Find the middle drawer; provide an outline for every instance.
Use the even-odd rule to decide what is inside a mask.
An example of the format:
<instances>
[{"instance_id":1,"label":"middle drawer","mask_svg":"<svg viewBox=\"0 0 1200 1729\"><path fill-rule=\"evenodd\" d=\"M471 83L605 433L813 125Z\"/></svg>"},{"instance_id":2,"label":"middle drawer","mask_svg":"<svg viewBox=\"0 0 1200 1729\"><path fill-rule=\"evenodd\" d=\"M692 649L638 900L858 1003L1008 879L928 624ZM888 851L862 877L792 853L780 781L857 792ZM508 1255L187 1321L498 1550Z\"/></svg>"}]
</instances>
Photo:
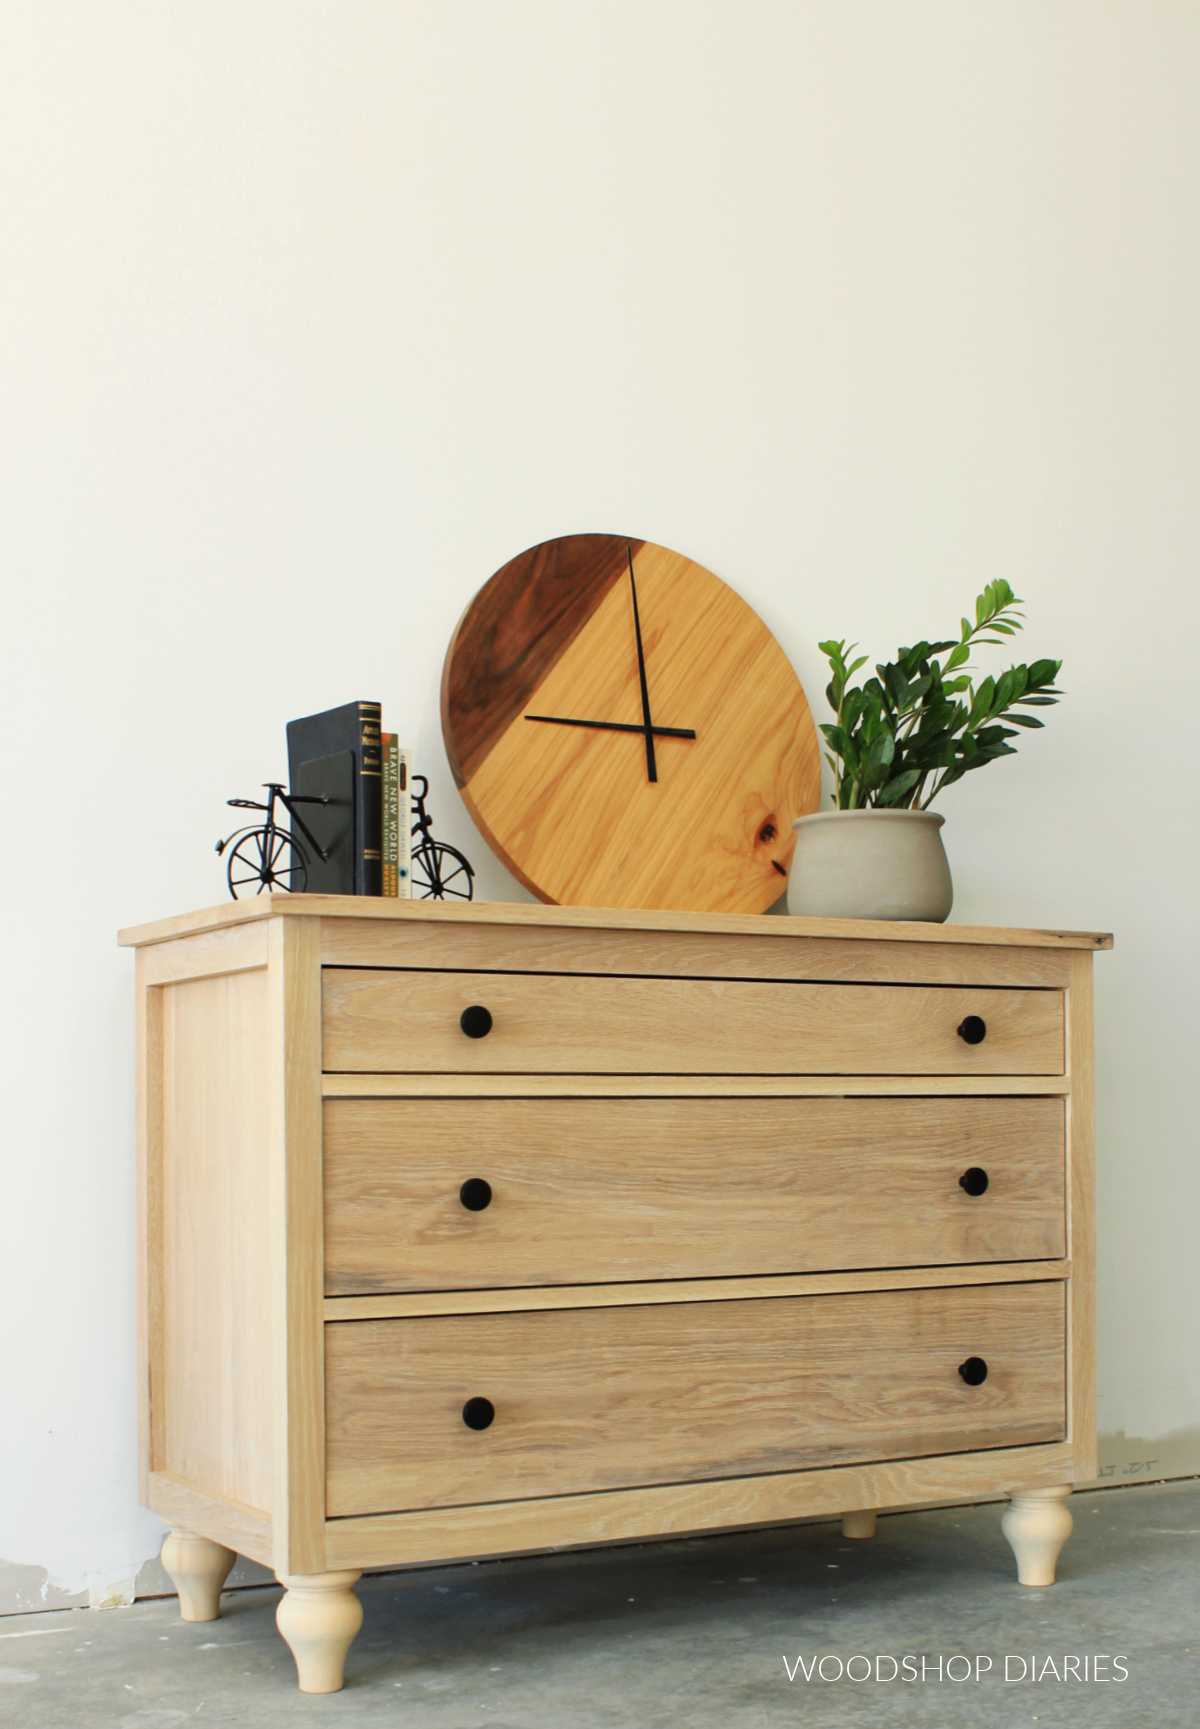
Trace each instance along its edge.
<instances>
[{"instance_id":1,"label":"middle drawer","mask_svg":"<svg viewBox=\"0 0 1200 1729\"><path fill-rule=\"evenodd\" d=\"M325 1289L328 1295L768 1274L1054 1258L1065 1254L1064 1105L1060 1097L970 1097L327 1100L324 1107Z\"/></svg>"}]
</instances>

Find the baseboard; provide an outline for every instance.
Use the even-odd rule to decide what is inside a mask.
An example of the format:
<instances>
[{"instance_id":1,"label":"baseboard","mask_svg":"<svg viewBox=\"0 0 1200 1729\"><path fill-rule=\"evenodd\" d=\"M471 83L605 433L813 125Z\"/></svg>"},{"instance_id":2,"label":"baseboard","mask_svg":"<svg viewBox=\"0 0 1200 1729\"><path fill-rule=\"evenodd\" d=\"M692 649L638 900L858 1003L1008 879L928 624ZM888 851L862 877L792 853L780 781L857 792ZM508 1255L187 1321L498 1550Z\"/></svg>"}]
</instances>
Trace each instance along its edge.
<instances>
[{"instance_id":1,"label":"baseboard","mask_svg":"<svg viewBox=\"0 0 1200 1729\"><path fill-rule=\"evenodd\" d=\"M1079 1483L1075 1487L1106 1487L1187 1477L1200 1476L1200 1427L1189 1427L1152 1439L1127 1435L1122 1431L1099 1435L1098 1440L1098 1475L1090 1484Z\"/></svg>"}]
</instances>

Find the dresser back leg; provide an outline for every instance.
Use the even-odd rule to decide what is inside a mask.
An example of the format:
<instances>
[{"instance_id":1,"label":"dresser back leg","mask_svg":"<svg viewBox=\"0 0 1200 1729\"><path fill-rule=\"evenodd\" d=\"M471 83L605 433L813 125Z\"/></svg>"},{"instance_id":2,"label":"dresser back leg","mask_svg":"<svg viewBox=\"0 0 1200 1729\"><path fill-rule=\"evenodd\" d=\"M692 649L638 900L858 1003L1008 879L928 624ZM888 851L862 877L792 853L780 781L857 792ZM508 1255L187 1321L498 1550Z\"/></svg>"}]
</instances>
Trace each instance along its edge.
<instances>
[{"instance_id":1,"label":"dresser back leg","mask_svg":"<svg viewBox=\"0 0 1200 1729\"><path fill-rule=\"evenodd\" d=\"M1016 1557L1019 1583L1028 1586L1047 1586L1055 1583L1055 1569L1059 1554L1073 1528L1073 1517L1064 1503L1072 1491L1068 1485L1017 1492L1000 1518L1002 1530Z\"/></svg>"},{"instance_id":2,"label":"dresser back leg","mask_svg":"<svg viewBox=\"0 0 1200 1729\"><path fill-rule=\"evenodd\" d=\"M221 1590L236 1560L236 1552L220 1544L182 1529L174 1529L166 1536L161 1553L161 1562L178 1593L181 1619L190 1622L206 1622L218 1617Z\"/></svg>"},{"instance_id":3,"label":"dresser back leg","mask_svg":"<svg viewBox=\"0 0 1200 1729\"><path fill-rule=\"evenodd\" d=\"M874 1510L857 1510L843 1514L842 1520L842 1533L845 1538L856 1539L868 1539L876 1536L876 1523L877 1515Z\"/></svg>"},{"instance_id":4,"label":"dresser back leg","mask_svg":"<svg viewBox=\"0 0 1200 1729\"><path fill-rule=\"evenodd\" d=\"M277 1608L276 1622L296 1661L300 1690L309 1693L329 1693L342 1689L345 1658L362 1622L364 1612L352 1588L362 1574L358 1569L308 1575L276 1574L286 1591Z\"/></svg>"}]
</instances>

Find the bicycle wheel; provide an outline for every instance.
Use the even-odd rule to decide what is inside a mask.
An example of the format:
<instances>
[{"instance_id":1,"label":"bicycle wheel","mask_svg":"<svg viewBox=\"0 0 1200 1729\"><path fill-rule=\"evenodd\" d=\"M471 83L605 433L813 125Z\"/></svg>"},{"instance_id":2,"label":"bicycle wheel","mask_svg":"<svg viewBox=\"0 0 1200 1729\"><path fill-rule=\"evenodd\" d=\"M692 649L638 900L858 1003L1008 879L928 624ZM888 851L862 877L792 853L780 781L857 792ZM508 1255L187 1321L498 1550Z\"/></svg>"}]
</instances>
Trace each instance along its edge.
<instances>
[{"instance_id":1,"label":"bicycle wheel","mask_svg":"<svg viewBox=\"0 0 1200 1729\"><path fill-rule=\"evenodd\" d=\"M267 891L304 892L307 880L307 863L301 847L286 830L265 828L248 831L230 852L226 876L232 898L244 898Z\"/></svg>"},{"instance_id":2,"label":"bicycle wheel","mask_svg":"<svg viewBox=\"0 0 1200 1729\"><path fill-rule=\"evenodd\" d=\"M473 871L465 857L453 847L428 840L412 853L412 898L465 899L473 899Z\"/></svg>"}]
</instances>

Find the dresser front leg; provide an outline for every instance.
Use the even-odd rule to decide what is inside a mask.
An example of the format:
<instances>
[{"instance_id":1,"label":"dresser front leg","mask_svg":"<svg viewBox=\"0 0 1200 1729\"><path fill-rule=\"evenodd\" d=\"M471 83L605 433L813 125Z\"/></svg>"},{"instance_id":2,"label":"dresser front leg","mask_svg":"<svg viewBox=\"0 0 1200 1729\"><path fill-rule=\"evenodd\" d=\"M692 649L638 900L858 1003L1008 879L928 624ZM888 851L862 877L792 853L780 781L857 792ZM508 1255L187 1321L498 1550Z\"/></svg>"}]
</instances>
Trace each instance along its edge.
<instances>
[{"instance_id":1,"label":"dresser front leg","mask_svg":"<svg viewBox=\"0 0 1200 1729\"><path fill-rule=\"evenodd\" d=\"M1071 1492L1069 1485L1016 1492L1001 1517L1002 1532L1016 1555L1019 1581L1024 1586L1047 1586L1054 1584L1056 1563L1060 1552L1073 1528L1073 1517L1064 1503Z\"/></svg>"},{"instance_id":2,"label":"dresser front leg","mask_svg":"<svg viewBox=\"0 0 1200 1729\"><path fill-rule=\"evenodd\" d=\"M363 1609L352 1588L361 1576L360 1569L309 1575L275 1575L286 1590L276 1610L277 1626L296 1660L300 1690L309 1693L330 1693L342 1689L344 1660L363 1620Z\"/></svg>"},{"instance_id":3,"label":"dresser front leg","mask_svg":"<svg viewBox=\"0 0 1200 1729\"><path fill-rule=\"evenodd\" d=\"M205 1622L218 1618L221 1590L236 1560L236 1552L211 1540L182 1529L174 1529L168 1534L161 1551L161 1563L178 1592L181 1620L188 1622Z\"/></svg>"},{"instance_id":4,"label":"dresser front leg","mask_svg":"<svg viewBox=\"0 0 1200 1729\"><path fill-rule=\"evenodd\" d=\"M844 1537L850 1539L870 1539L876 1535L876 1523L877 1515L875 1510L858 1510L842 1514L842 1532Z\"/></svg>"}]
</instances>

